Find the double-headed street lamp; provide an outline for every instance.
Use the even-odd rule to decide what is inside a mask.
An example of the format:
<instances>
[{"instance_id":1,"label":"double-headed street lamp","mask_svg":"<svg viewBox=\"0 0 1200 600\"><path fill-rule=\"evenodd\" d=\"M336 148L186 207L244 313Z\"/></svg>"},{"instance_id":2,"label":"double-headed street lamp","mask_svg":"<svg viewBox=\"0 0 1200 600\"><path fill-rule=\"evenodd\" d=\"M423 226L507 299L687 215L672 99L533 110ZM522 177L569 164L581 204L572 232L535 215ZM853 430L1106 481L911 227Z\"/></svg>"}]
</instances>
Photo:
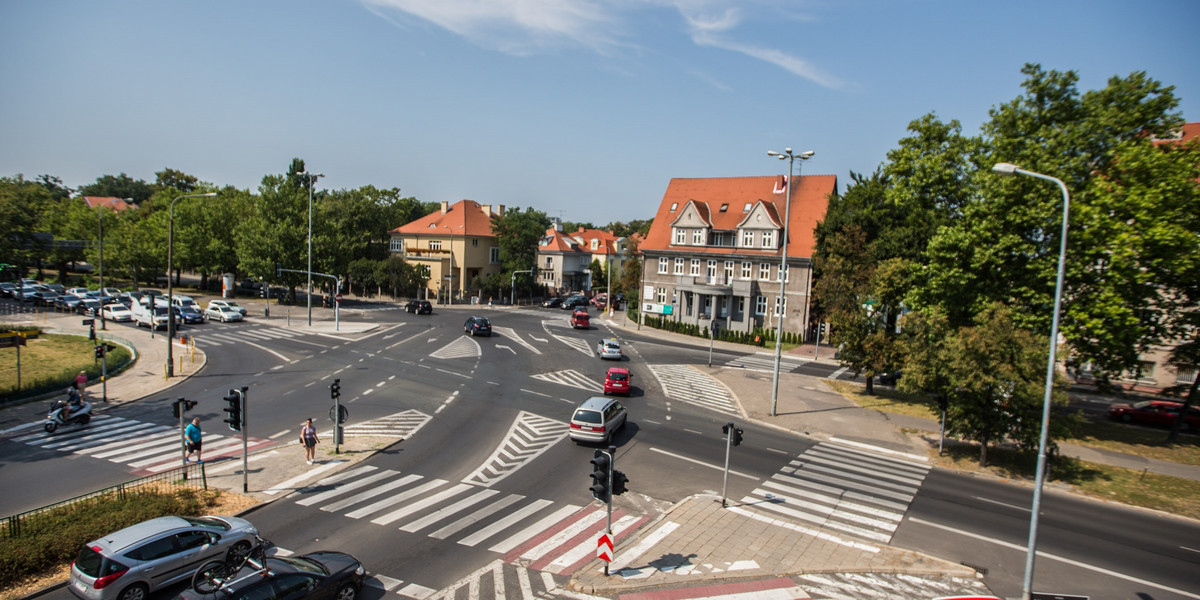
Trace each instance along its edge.
<instances>
[{"instance_id":1,"label":"double-headed street lamp","mask_svg":"<svg viewBox=\"0 0 1200 600\"><path fill-rule=\"evenodd\" d=\"M168 301L167 305L168 319L167 353L166 368L167 377L172 377L174 373L173 362L173 346L175 334L175 319L173 303L173 285L172 272L173 250L173 212L176 201L186 198L209 197L217 197L216 193L189 194L177 197L169 205L168 259L167 271L168 287ZM151 315L151 331L154 327L154 315Z\"/></svg>"},{"instance_id":2,"label":"double-headed street lamp","mask_svg":"<svg viewBox=\"0 0 1200 600\"><path fill-rule=\"evenodd\" d=\"M313 197L313 188L316 180L325 176L322 174L313 174L306 170L294 174L298 176L304 177L308 183L309 191L308 216L307 267L307 323L311 328L312 320L312 219Z\"/></svg>"},{"instance_id":3,"label":"double-headed street lamp","mask_svg":"<svg viewBox=\"0 0 1200 600\"><path fill-rule=\"evenodd\" d=\"M1045 380L1042 419L1035 479L1035 486L1032 504L1022 595L1027 600L1032 599L1032 588L1041 497L1046 467L1046 450L1056 358L1056 351L1065 268L1065 258L1067 245L1069 216L1069 192L1063 181L1054 177L1022 169L1012 163L996 163L993 168L993 172L1006 176L1021 175L1054 182L1059 186L1063 197L1063 207L1060 246L1049 349L1049 355Z\"/></svg>"},{"instance_id":4,"label":"double-headed street lamp","mask_svg":"<svg viewBox=\"0 0 1200 600\"><path fill-rule=\"evenodd\" d=\"M809 159L814 155L814 151L805 151L795 155L791 148L786 148L783 153L768 151L768 156L776 157L781 160L789 160L789 171L787 185L787 198L785 208L781 257L779 272L780 290L777 305L778 318L775 351L770 416L777 416L778 387L780 368L783 327L783 323L785 314L784 305L787 265L787 252L790 218L790 207L792 203L793 175L793 166L797 157L802 161ZM805 319L807 327L808 316L806 310Z\"/></svg>"}]
</instances>

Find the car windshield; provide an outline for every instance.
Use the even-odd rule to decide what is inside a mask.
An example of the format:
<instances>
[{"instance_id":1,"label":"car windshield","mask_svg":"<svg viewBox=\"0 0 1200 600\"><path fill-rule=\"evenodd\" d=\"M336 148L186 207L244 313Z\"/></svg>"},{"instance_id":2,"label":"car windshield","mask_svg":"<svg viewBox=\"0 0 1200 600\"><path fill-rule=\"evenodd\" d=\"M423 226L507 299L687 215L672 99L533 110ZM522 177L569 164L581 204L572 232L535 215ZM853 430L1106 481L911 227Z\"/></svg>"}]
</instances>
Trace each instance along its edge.
<instances>
[{"instance_id":1,"label":"car windshield","mask_svg":"<svg viewBox=\"0 0 1200 600\"><path fill-rule=\"evenodd\" d=\"M593 424L598 424L602 422L602 417L600 412L589 410L578 410L574 416L574 420L577 421Z\"/></svg>"},{"instance_id":2,"label":"car windshield","mask_svg":"<svg viewBox=\"0 0 1200 600\"><path fill-rule=\"evenodd\" d=\"M329 575L328 571L319 563L313 560L301 556L287 557L276 556L275 559L288 564L301 571L322 575Z\"/></svg>"},{"instance_id":3,"label":"car windshield","mask_svg":"<svg viewBox=\"0 0 1200 600\"><path fill-rule=\"evenodd\" d=\"M1132 404L1132 408L1137 409L1146 409L1152 405L1152 401L1141 401L1136 403Z\"/></svg>"},{"instance_id":4,"label":"car windshield","mask_svg":"<svg viewBox=\"0 0 1200 600\"><path fill-rule=\"evenodd\" d=\"M229 524L223 520L213 517L180 517L188 522L191 526L209 529L216 531L227 531L231 528Z\"/></svg>"}]
</instances>

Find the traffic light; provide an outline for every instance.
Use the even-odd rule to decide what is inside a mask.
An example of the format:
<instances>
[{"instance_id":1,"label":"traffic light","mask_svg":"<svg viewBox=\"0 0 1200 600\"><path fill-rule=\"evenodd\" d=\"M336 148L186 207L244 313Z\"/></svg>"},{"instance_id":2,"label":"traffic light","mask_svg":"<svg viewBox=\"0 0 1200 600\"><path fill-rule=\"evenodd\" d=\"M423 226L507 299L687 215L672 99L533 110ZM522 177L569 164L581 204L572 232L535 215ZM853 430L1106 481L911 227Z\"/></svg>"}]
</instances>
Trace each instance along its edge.
<instances>
[{"instance_id":1,"label":"traffic light","mask_svg":"<svg viewBox=\"0 0 1200 600\"><path fill-rule=\"evenodd\" d=\"M182 398L179 398L171 403L173 417L177 419L181 417L181 404Z\"/></svg>"},{"instance_id":2,"label":"traffic light","mask_svg":"<svg viewBox=\"0 0 1200 600\"><path fill-rule=\"evenodd\" d=\"M723 426L722 427L722 432L727 435L732 445L737 446L742 443L742 437L743 429L737 428L733 422L730 422Z\"/></svg>"},{"instance_id":3,"label":"traffic light","mask_svg":"<svg viewBox=\"0 0 1200 600\"><path fill-rule=\"evenodd\" d=\"M627 476L623 472L614 470L613 473L611 485L611 493L614 495L623 495L627 490L627 484L629 480Z\"/></svg>"},{"instance_id":4,"label":"traffic light","mask_svg":"<svg viewBox=\"0 0 1200 600\"><path fill-rule=\"evenodd\" d=\"M229 415L223 421L228 424L229 428L234 431L242 431L242 396L239 390L231 389L224 399L228 406L223 411Z\"/></svg>"},{"instance_id":5,"label":"traffic light","mask_svg":"<svg viewBox=\"0 0 1200 600\"><path fill-rule=\"evenodd\" d=\"M732 445L737 446L741 445L742 441L742 437L743 431L741 428L734 428L732 432Z\"/></svg>"},{"instance_id":6,"label":"traffic light","mask_svg":"<svg viewBox=\"0 0 1200 600\"><path fill-rule=\"evenodd\" d=\"M94 347L95 359L103 359L105 352L105 345L98 345Z\"/></svg>"},{"instance_id":7,"label":"traffic light","mask_svg":"<svg viewBox=\"0 0 1200 600\"><path fill-rule=\"evenodd\" d=\"M611 467L611 462L607 453L597 449L594 453L594 458L590 461L593 466L593 470L591 476L593 483L590 487L592 494L595 499L606 503L611 501L611 494L609 478L609 471Z\"/></svg>"},{"instance_id":8,"label":"traffic light","mask_svg":"<svg viewBox=\"0 0 1200 600\"><path fill-rule=\"evenodd\" d=\"M333 383L330 385L330 389L331 399L337 400L336 399L340 398L340 379L335 379Z\"/></svg>"},{"instance_id":9,"label":"traffic light","mask_svg":"<svg viewBox=\"0 0 1200 600\"><path fill-rule=\"evenodd\" d=\"M276 262L275 265L275 274L277 279L281 277L282 275L282 266L281 262Z\"/></svg>"}]
</instances>

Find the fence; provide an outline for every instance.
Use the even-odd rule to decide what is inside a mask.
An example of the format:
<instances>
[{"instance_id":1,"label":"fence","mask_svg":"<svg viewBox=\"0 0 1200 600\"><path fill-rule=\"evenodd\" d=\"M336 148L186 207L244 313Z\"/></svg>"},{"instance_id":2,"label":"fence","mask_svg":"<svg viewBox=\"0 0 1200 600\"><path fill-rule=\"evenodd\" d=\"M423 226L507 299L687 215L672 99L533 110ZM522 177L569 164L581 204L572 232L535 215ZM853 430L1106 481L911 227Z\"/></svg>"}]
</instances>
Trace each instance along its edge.
<instances>
[{"instance_id":1,"label":"fence","mask_svg":"<svg viewBox=\"0 0 1200 600\"><path fill-rule=\"evenodd\" d=\"M7 517L0 521L0 534L10 538L32 534L37 530L42 521L53 521L51 517L56 511L84 501L107 496L121 498L145 492L162 490L164 485L168 486L208 490L204 462L178 467L153 475L133 480Z\"/></svg>"}]
</instances>

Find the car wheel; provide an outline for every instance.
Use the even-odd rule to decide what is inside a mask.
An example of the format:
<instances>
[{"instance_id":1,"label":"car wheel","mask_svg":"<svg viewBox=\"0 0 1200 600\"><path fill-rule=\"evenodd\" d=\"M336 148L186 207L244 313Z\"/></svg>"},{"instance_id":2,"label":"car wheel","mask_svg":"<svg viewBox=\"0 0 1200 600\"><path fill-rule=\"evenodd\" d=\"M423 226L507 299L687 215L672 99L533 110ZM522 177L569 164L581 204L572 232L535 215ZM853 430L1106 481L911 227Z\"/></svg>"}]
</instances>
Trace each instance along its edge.
<instances>
[{"instance_id":1,"label":"car wheel","mask_svg":"<svg viewBox=\"0 0 1200 600\"><path fill-rule=\"evenodd\" d=\"M345 584L338 589L335 600L354 600L357 598L358 590L353 584Z\"/></svg>"},{"instance_id":2,"label":"car wheel","mask_svg":"<svg viewBox=\"0 0 1200 600\"><path fill-rule=\"evenodd\" d=\"M127 587L117 596L116 600L145 600L148 593L148 589L146 585L141 583L137 583Z\"/></svg>"},{"instance_id":3,"label":"car wheel","mask_svg":"<svg viewBox=\"0 0 1200 600\"><path fill-rule=\"evenodd\" d=\"M251 547L250 543L247 541L242 541L237 543L227 551L226 560L227 564L236 564L249 554Z\"/></svg>"}]
</instances>

